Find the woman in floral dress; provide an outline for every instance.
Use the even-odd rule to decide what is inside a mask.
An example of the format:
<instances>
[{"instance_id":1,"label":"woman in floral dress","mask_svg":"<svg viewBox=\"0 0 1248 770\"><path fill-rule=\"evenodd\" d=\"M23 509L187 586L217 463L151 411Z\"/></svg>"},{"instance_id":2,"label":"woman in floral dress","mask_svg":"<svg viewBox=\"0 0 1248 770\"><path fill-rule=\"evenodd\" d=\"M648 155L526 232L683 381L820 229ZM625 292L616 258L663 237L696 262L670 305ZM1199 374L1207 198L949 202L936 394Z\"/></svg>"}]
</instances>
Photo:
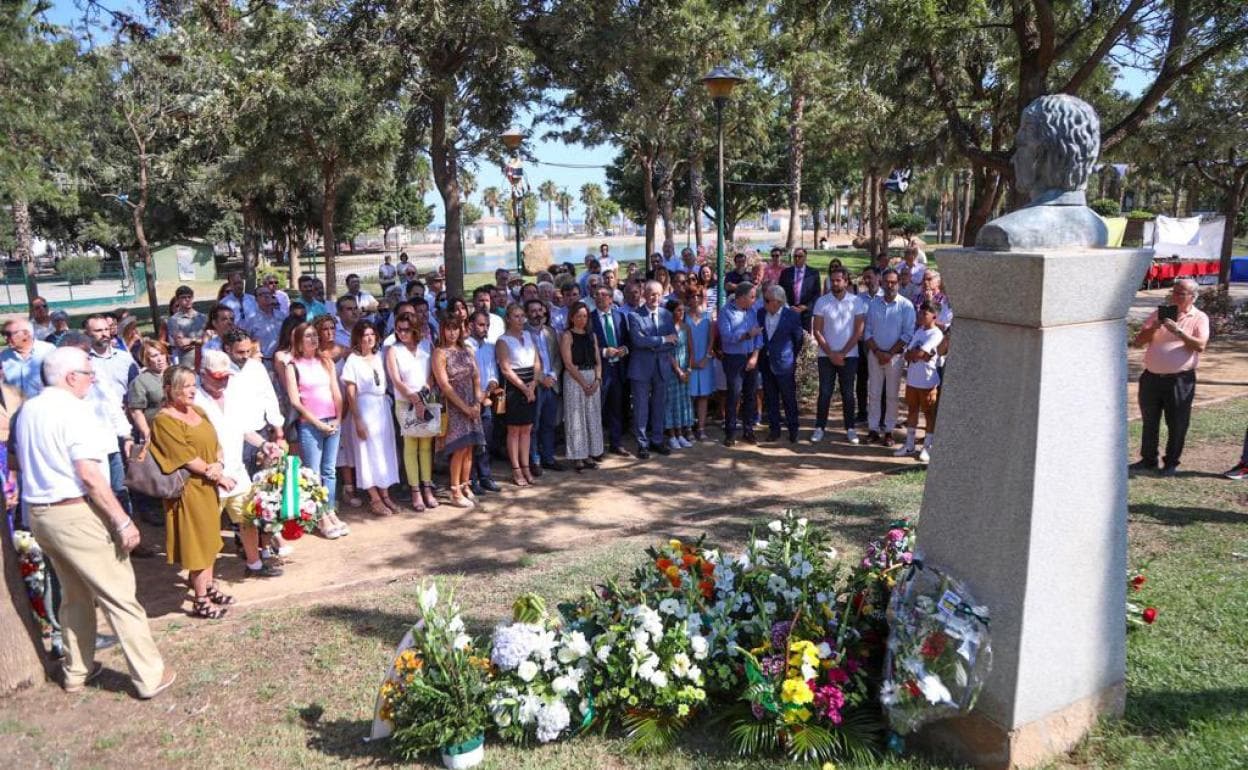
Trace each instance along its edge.
<instances>
[{"instance_id":1,"label":"woman in floral dress","mask_svg":"<svg viewBox=\"0 0 1248 770\"><path fill-rule=\"evenodd\" d=\"M473 507L475 499L470 487L473 452L476 446L484 443L481 420L481 403L482 397L474 352L466 345L464 327L459 317L450 311L443 311L438 317L439 329L432 359L432 373L444 398L448 417L447 428L441 453L449 458L451 504L456 507L467 508Z\"/></svg>"},{"instance_id":2,"label":"woman in floral dress","mask_svg":"<svg viewBox=\"0 0 1248 770\"><path fill-rule=\"evenodd\" d=\"M668 443L672 449L688 448L694 446L690 435L693 422L693 414L689 383L691 374L690 365L691 356L689 327L685 322L685 304L676 300L669 300L666 305L667 310L672 313L677 337L675 348L670 356L670 362L675 375L667 381L665 428L669 438Z\"/></svg>"}]
</instances>

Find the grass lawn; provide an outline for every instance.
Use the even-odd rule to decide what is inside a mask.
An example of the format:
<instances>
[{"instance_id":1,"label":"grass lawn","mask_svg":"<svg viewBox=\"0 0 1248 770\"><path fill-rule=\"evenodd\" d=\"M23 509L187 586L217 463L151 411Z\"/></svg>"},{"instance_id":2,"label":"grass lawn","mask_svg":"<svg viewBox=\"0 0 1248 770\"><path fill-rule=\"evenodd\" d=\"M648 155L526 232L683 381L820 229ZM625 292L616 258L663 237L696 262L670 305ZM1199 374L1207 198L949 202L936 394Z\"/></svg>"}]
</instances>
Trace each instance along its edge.
<instances>
[{"instance_id":1,"label":"grass lawn","mask_svg":"<svg viewBox=\"0 0 1248 770\"><path fill-rule=\"evenodd\" d=\"M355 767L391 763L384 746L365 743L375 691L392 650L410 622L416 602L414 578L367 589L323 595L315 605L251 610L223 623L174 622L159 629L158 641L181 674L171 694L149 704L136 703L123 693L122 662L116 650L104 655L109 669L100 688L69 697L50 686L0 703L0 751L10 766L105 767L109 766L306 768ZM1153 768L1241 768L1248 753L1248 658L1244 630L1248 622L1248 487L1214 475L1233 464L1248 420L1248 398L1199 409L1193 422L1184 469L1193 468L1173 481L1142 477L1129 483L1131 566L1147 571L1146 590L1135 596L1160 610L1158 622L1128 635L1128 707L1124 720L1103 725L1061 766ZM552 601L571 597L602 578L627 575L652 539L697 533L684 531L636 537L604 537L577 551L529 554L518 569L457 575L460 597L473 631L480 634L508 615L511 601L521 592L538 591ZM723 770L787 766L779 760L743 761L732 756L720 730L703 726L686 735L675 752L660 759L628 756L621 738L594 736L529 751L488 743L487 768L709 768ZM805 515L834 530L838 547L850 558L893 517L918 511L925 473L915 468L805 501ZM768 514L730 510L707 519L710 539L737 547ZM870 768L931 768L918 758L882 758ZM1138 424L1132 425L1132 447L1138 442Z\"/></svg>"}]
</instances>

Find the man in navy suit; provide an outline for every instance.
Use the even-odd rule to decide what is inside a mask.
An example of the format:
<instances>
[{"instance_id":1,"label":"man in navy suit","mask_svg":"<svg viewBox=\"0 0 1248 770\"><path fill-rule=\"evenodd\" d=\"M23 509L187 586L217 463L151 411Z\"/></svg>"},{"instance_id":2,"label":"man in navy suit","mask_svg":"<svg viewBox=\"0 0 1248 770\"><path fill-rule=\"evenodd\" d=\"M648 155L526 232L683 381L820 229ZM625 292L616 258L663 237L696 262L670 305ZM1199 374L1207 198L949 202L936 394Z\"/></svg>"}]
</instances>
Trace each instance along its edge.
<instances>
[{"instance_id":1,"label":"man in navy suit","mask_svg":"<svg viewBox=\"0 0 1248 770\"><path fill-rule=\"evenodd\" d=\"M793 251L793 265L784 269L777 282L784 290L788 304L800 315L802 328L808 331L811 327L813 316L813 305L822 292L819 274L817 270L806 265L807 254L805 249L799 247Z\"/></svg>"},{"instance_id":2,"label":"man in navy suit","mask_svg":"<svg viewBox=\"0 0 1248 770\"><path fill-rule=\"evenodd\" d=\"M769 426L769 441L777 441L780 436L780 403L783 403L790 444L797 442L799 425L796 378L796 364L804 343L805 334L799 314L786 305L785 291L779 286L771 286L766 291L763 308L758 309L758 323L763 329L763 344L760 360L765 402Z\"/></svg>"},{"instance_id":3,"label":"man in navy suit","mask_svg":"<svg viewBox=\"0 0 1248 770\"><path fill-rule=\"evenodd\" d=\"M672 314L660 306L663 291L660 282L648 281L644 289L645 305L633 313L629 321L629 340L631 344L628 371L632 395L635 432L638 444L638 458L649 459L651 449L662 455L668 455L671 451L665 443L663 435L665 412L666 382L673 374L669 359L677 340Z\"/></svg>"},{"instance_id":4,"label":"man in navy suit","mask_svg":"<svg viewBox=\"0 0 1248 770\"><path fill-rule=\"evenodd\" d=\"M598 286L594 298L596 306L591 315L592 326L601 355L602 367L602 415L609 451L613 454L626 457L631 455L620 444L624 426L629 352L627 335L628 323L624 312L613 306L612 290L605 286Z\"/></svg>"}]
</instances>

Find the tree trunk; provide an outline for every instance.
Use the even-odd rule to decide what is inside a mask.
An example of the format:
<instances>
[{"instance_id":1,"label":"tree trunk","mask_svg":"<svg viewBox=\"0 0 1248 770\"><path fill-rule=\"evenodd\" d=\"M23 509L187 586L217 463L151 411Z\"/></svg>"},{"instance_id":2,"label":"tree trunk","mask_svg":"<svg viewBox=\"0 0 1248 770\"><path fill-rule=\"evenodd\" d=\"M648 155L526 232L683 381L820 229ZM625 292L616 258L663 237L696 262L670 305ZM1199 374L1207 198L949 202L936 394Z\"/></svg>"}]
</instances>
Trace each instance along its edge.
<instances>
[{"instance_id":1,"label":"tree trunk","mask_svg":"<svg viewBox=\"0 0 1248 770\"><path fill-rule=\"evenodd\" d=\"M973 236L968 237L967 230L967 224L970 219L972 183L971 174L969 171L965 171L962 178L961 187L961 200L962 206L959 213L960 221L960 243L965 246L973 244L974 240Z\"/></svg>"},{"instance_id":2,"label":"tree trunk","mask_svg":"<svg viewBox=\"0 0 1248 770\"><path fill-rule=\"evenodd\" d=\"M156 270L153 256L146 237L143 219L148 202L149 162L144 145L140 145L139 154L139 203L132 208L132 219L141 258L145 268L147 283L147 292L154 334L159 335L161 319L160 314L160 306L157 294L156 277ZM123 260L129 257L123 255Z\"/></svg>"},{"instance_id":3,"label":"tree trunk","mask_svg":"<svg viewBox=\"0 0 1248 770\"><path fill-rule=\"evenodd\" d=\"M668 173L661 185L659 198L661 215L664 228L664 244L674 243L674 193L671 175Z\"/></svg>"},{"instance_id":4,"label":"tree trunk","mask_svg":"<svg viewBox=\"0 0 1248 770\"><path fill-rule=\"evenodd\" d=\"M700 249L703 245L702 213L704 209L705 203L702 187L702 167L703 159L701 154L695 154L690 160L690 188L691 214L694 233L695 245Z\"/></svg>"},{"instance_id":5,"label":"tree trunk","mask_svg":"<svg viewBox=\"0 0 1248 770\"><path fill-rule=\"evenodd\" d=\"M891 168L883 174L877 177L876 181L879 191L878 197L879 205L879 228L881 236L877 252L877 256L887 257L888 253L890 237L889 222L889 207L886 190L884 186L885 181L891 173Z\"/></svg>"},{"instance_id":6,"label":"tree trunk","mask_svg":"<svg viewBox=\"0 0 1248 770\"><path fill-rule=\"evenodd\" d=\"M993 209L1001 199L1004 181L999 173L983 165L975 164L973 172L973 191L968 203L968 213L963 232L965 245L974 245L978 231L990 220Z\"/></svg>"},{"instance_id":7,"label":"tree trunk","mask_svg":"<svg viewBox=\"0 0 1248 770\"><path fill-rule=\"evenodd\" d=\"M821 206L812 205L812 248L819 249L820 222L822 210Z\"/></svg>"},{"instance_id":8,"label":"tree trunk","mask_svg":"<svg viewBox=\"0 0 1248 770\"><path fill-rule=\"evenodd\" d=\"M948 206L948 180L942 176L940 180L940 190L938 208L937 233L937 242L941 244L945 243L946 222L946 218Z\"/></svg>"},{"instance_id":9,"label":"tree trunk","mask_svg":"<svg viewBox=\"0 0 1248 770\"><path fill-rule=\"evenodd\" d=\"M432 115L430 153L434 181L444 204L445 222L443 248L447 296L464 296L464 258L460 231L462 224L461 198L459 181L457 151L452 139L448 137L447 114L447 96L435 95L430 101Z\"/></svg>"},{"instance_id":10,"label":"tree trunk","mask_svg":"<svg viewBox=\"0 0 1248 770\"><path fill-rule=\"evenodd\" d=\"M16 243L14 255L22 265L25 274L24 279L29 313L33 313L33 302L38 293L36 275L37 269L33 252L33 235L28 200L23 197L16 197L13 201L11 211L14 222Z\"/></svg>"},{"instance_id":11,"label":"tree trunk","mask_svg":"<svg viewBox=\"0 0 1248 770\"><path fill-rule=\"evenodd\" d=\"M298 279L302 273L301 260L301 239L299 230L292 218L288 218L287 222L284 228L286 239L288 255L289 286L293 289L298 287Z\"/></svg>"},{"instance_id":12,"label":"tree trunk","mask_svg":"<svg viewBox=\"0 0 1248 770\"><path fill-rule=\"evenodd\" d=\"M642 154L637 157L642 170L643 184L643 198L646 208L645 237L645 248L644 263L648 264L649 256L655 252L656 233L659 208L653 182L654 160L650 155Z\"/></svg>"},{"instance_id":13,"label":"tree trunk","mask_svg":"<svg viewBox=\"0 0 1248 770\"><path fill-rule=\"evenodd\" d=\"M241 210L243 230L242 249L245 286L248 291L254 291L256 283L255 278L255 270L258 263L259 240L256 236L258 229L254 200L249 196L243 203ZM233 255L231 249L231 260Z\"/></svg>"},{"instance_id":14,"label":"tree trunk","mask_svg":"<svg viewBox=\"0 0 1248 770\"><path fill-rule=\"evenodd\" d=\"M805 103L804 78L800 70L794 75L791 87L789 138L788 189L789 224L786 239L786 249L791 250L799 244L801 233L801 191L804 156L804 133L802 123Z\"/></svg>"},{"instance_id":15,"label":"tree trunk","mask_svg":"<svg viewBox=\"0 0 1248 770\"><path fill-rule=\"evenodd\" d=\"M1219 264L1218 282L1220 287L1229 291L1229 278L1235 228L1238 215L1245 203L1245 197L1248 193L1248 164L1236 171L1229 187L1225 192L1225 204L1223 210L1225 221Z\"/></svg>"},{"instance_id":16,"label":"tree trunk","mask_svg":"<svg viewBox=\"0 0 1248 770\"><path fill-rule=\"evenodd\" d=\"M952 176L951 195L951 209L950 213L951 243L956 244L961 244L962 216L962 209L960 193L961 181L961 171L955 171Z\"/></svg>"},{"instance_id":17,"label":"tree trunk","mask_svg":"<svg viewBox=\"0 0 1248 770\"><path fill-rule=\"evenodd\" d=\"M336 159L323 160L321 169L323 186L322 190L323 198L321 227L323 244L325 290L327 299L336 297L336 262L337 247L334 229L334 220L336 212L337 166Z\"/></svg>"},{"instance_id":18,"label":"tree trunk","mask_svg":"<svg viewBox=\"0 0 1248 770\"><path fill-rule=\"evenodd\" d=\"M4 526L0 528L0 567L3 571L7 600L0 602L0 695L29 688L43 682L47 674L43 658L41 634L36 624L22 577L19 571L16 554L8 527Z\"/></svg>"}]
</instances>

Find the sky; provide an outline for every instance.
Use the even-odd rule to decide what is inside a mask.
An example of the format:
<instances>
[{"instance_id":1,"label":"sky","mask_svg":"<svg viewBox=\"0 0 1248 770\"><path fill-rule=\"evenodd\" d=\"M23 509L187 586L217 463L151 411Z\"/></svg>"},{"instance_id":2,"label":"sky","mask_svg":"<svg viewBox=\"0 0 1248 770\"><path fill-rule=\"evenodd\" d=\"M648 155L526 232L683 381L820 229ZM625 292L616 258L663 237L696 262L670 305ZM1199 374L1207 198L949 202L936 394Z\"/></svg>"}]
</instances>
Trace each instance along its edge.
<instances>
[{"instance_id":1,"label":"sky","mask_svg":"<svg viewBox=\"0 0 1248 770\"><path fill-rule=\"evenodd\" d=\"M543 181L553 180L560 189L567 189L574 201L571 213L572 220L580 220L584 211L578 200L580 186L592 182L606 188L604 167L614 159L619 150L611 144L590 148L544 139L543 135L552 127L529 120L517 122L526 135L525 148L533 159L525 162L525 171L530 187L535 191ZM471 199L480 206L480 191L493 185L505 192L509 189L501 168L482 158L473 169L477 179L477 191ZM82 10L76 5L82 0L54 0L48 15L52 22L77 27L82 21ZM1151 73L1142 70L1126 69L1118 74L1116 86L1133 95L1139 95L1151 81ZM434 225L440 225L445 221L441 197L434 191L426 195L426 202L434 206L435 214ZM104 0L110 7L142 15L141 6L127 0ZM547 221L548 206L541 203L537 217L539 225ZM567 168L549 165L550 162L592 168ZM555 210L555 222L561 222L561 215Z\"/></svg>"}]
</instances>

